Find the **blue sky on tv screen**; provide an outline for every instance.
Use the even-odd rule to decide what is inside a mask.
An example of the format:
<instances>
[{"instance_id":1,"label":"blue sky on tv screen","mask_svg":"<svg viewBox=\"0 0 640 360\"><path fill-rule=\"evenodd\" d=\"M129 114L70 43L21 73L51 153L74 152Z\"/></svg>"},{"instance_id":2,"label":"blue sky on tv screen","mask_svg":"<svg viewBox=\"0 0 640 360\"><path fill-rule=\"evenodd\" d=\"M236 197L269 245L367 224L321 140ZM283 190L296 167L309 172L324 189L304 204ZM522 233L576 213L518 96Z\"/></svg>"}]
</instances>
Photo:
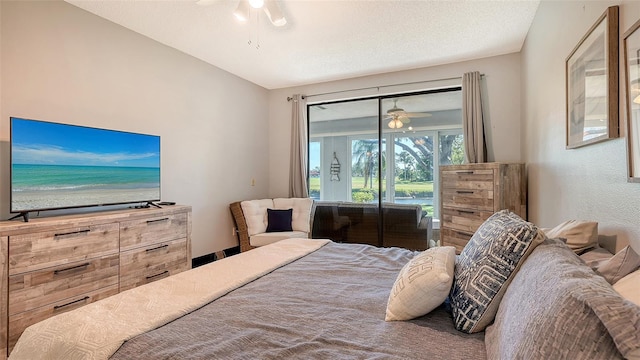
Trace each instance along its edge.
<instances>
[{"instance_id":1,"label":"blue sky on tv screen","mask_svg":"<svg viewBox=\"0 0 640 360\"><path fill-rule=\"evenodd\" d=\"M155 136L84 127L46 122L13 118L11 124L12 164L103 166L138 167L160 167L160 136Z\"/></svg>"}]
</instances>

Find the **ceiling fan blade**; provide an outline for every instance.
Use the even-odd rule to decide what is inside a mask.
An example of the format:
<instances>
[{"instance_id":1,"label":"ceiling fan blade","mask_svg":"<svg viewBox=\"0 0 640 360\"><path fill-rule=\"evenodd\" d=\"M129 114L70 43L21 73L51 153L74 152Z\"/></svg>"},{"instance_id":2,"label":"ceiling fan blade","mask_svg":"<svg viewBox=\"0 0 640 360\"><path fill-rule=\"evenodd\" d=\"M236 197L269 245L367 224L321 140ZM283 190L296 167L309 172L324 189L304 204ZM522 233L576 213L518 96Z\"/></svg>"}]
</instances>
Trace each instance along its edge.
<instances>
[{"instance_id":1,"label":"ceiling fan blade","mask_svg":"<svg viewBox=\"0 0 640 360\"><path fill-rule=\"evenodd\" d=\"M267 16L273 25L278 27L286 25L287 21L278 3L274 0L265 0L264 11Z\"/></svg>"},{"instance_id":2,"label":"ceiling fan blade","mask_svg":"<svg viewBox=\"0 0 640 360\"><path fill-rule=\"evenodd\" d=\"M405 112L403 115L407 117L429 117L433 115L429 113L415 112Z\"/></svg>"}]
</instances>

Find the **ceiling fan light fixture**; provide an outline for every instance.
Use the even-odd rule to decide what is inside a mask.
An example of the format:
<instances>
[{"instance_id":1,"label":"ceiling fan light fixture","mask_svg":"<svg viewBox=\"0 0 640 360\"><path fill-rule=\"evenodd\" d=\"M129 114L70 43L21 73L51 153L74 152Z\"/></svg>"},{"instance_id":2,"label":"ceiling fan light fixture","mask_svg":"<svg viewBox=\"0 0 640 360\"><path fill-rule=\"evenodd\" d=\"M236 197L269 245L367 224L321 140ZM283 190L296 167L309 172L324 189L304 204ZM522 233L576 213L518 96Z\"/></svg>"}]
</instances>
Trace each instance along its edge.
<instances>
[{"instance_id":1,"label":"ceiling fan light fixture","mask_svg":"<svg viewBox=\"0 0 640 360\"><path fill-rule=\"evenodd\" d=\"M262 8L264 6L265 0L248 0L248 1L252 8L258 9Z\"/></svg>"},{"instance_id":2,"label":"ceiling fan light fixture","mask_svg":"<svg viewBox=\"0 0 640 360\"><path fill-rule=\"evenodd\" d=\"M279 6L275 0L265 0L264 11L269 19L273 25L278 27L286 25L287 21L282 11Z\"/></svg>"},{"instance_id":3,"label":"ceiling fan light fixture","mask_svg":"<svg viewBox=\"0 0 640 360\"><path fill-rule=\"evenodd\" d=\"M396 119L392 119L388 124L389 128L394 129L398 129L403 127L403 123L400 120Z\"/></svg>"},{"instance_id":4,"label":"ceiling fan light fixture","mask_svg":"<svg viewBox=\"0 0 640 360\"><path fill-rule=\"evenodd\" d=\"M244 22L248 21L248 20L250 16L250 5L248 0L240 0L238 6L234 12L235 13L233 13L237 20Z\"/></svg>"}]
</instances>

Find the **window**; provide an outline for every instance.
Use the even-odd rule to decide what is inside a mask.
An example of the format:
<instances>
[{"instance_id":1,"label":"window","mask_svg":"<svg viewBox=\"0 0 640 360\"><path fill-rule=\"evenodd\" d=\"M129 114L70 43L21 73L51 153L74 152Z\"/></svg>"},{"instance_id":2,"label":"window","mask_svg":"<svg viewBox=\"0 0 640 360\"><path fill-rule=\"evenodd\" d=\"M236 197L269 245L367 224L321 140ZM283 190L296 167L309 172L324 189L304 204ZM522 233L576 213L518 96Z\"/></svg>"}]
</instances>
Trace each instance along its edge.
<instances>
[{"instance_id":1,"label":"window","mask_svg":"<svg viewBox=\"0 0 640 360\"><path fill-rule=\"evenodd\" d=\"M310 139L309 144L308 159L309 173L309 179L308 183L309 189L309 197L315 200L320 200L321 196L321 181L320 177L322 160L321 162L321 140L314 139Z\"/></svg>"}]
</instances>

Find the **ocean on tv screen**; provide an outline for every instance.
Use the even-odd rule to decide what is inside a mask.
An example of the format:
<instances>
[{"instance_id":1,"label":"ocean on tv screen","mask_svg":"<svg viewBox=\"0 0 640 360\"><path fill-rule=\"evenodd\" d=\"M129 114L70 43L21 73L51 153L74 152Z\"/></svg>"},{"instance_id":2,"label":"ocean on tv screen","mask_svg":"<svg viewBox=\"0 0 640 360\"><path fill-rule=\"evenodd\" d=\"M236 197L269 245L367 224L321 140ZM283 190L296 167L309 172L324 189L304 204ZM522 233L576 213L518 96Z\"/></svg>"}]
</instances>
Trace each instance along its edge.
<instances>
[{"instance_id":1,"label":"ocean on tv screen","mask_svg":"<svg viewBox=\"0 0 640 360\"><path fill-rule=\"evenodd\" d=\"M111 204L155 200L160 199L160 168L88 166L58 165L37 165L15 164L12 170L12 209L19 211Z\"/></svg>"}]
</instances>

